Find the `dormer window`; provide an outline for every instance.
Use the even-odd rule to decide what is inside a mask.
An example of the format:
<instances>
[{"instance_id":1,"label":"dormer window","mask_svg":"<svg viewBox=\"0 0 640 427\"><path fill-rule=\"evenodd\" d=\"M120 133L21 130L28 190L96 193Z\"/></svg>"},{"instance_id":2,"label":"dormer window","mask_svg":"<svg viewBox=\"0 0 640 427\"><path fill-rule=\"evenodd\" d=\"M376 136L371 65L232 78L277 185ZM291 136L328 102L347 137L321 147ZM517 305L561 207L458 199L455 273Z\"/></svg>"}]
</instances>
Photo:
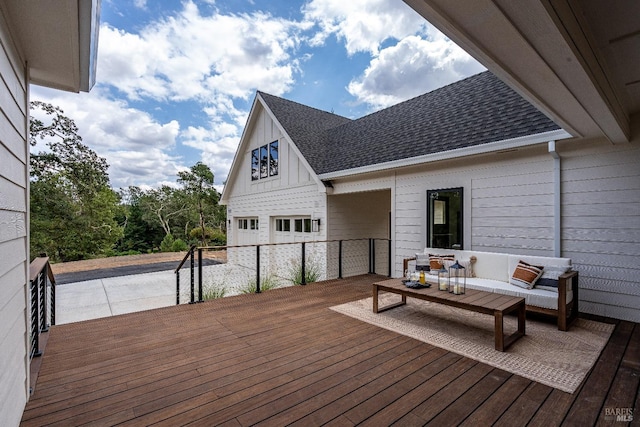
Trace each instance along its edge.
<instances>
[{"instance_id":1,"label":"dormer window","mask_svg":"<svg viewBox=\"0 0 640 427\"><path fill-rule=\"evenodd\" d=\"M278 170L279 168L278 141L274 141L264 145L251 151L251 179L254 181L278 175Z\"/></svg>"}]
</instances>

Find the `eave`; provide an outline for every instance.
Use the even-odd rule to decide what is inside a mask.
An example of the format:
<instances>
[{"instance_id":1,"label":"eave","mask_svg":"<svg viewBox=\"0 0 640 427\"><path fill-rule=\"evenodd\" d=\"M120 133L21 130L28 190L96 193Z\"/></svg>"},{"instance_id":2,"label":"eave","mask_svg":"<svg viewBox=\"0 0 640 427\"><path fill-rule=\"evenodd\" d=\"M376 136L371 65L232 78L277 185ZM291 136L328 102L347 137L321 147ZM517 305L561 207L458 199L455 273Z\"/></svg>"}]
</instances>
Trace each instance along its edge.
<instances>
[{"instance_id":1,"label":"eave","mask_svg":"<svg viewBox=\"0 0 640 427\"><path fill-rule=\"evenodd\" d=\"M15 41L29 68L30 76L30 83L72 92L89 91L95 82L100 9L100 0L60 0L52 1L30 0L5 0L0 3L0 7L16 36Z\"/></svg>"},{"instance_id":2,"label":"eave","mask_svg":"<svg viewBox=\"0 0 640 427\"><path fill-rule=\"evenodd\" d=\"M637 19L638 3L629 1L611 2L560 0L539 0L524 2L496 0L466 0L458 3L445 0L404 0L415 10L573 136L589 138L603 136L613 143L629 142L631 135L631 118L639 109L638 95L640 88L638 72L640 39L637 35L640 23Z\"/></svg>"}]
</instances>

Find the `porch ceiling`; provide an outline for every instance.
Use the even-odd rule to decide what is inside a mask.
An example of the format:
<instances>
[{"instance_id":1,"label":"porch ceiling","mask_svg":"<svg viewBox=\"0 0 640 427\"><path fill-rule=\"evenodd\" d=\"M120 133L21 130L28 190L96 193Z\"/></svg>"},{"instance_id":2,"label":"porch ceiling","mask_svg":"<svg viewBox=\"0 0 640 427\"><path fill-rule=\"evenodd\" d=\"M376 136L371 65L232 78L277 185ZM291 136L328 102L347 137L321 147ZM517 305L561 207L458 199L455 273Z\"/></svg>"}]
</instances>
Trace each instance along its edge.
<instances>
[{"instance_id":1,"label":"porch ceiling","mask_svg":"<svg viewBox=\"0 0 640 427\"><path fill-rule=\"evenodd\" d=\"M633 116L640 111L640 19L640 2L629 0L606 2L598 0L541 0L526 2L515 2L508 0L466 0L455 2L444 0L404 0L414 9L565 129L573 135L587 138L604 136L614 143L630 141Z\"/></svg>"}]
</instances>

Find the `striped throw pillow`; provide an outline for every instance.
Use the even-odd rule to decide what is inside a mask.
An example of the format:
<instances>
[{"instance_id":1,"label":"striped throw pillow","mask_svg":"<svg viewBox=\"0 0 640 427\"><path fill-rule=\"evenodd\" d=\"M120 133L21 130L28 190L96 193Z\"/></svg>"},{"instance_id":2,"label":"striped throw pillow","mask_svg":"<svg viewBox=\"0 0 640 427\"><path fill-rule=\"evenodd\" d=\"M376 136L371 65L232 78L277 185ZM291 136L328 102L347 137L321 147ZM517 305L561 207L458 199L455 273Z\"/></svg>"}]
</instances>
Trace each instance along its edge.
<instances>
[{"instance_id":1,"label":"striped throw pillow","mask_svg":"<svg viewBox=\"0 0 640 427\"><path fill-rule=\"evenodd\" d=\"M538 266L532 265L520 260L517 265L510 280L510 284L523 288L528 289L532 289L538 279L539 279L543 272L543 266Z\"/></svg>"},{"instance_id":2,"label":"striped throw pillow","mask_svg":"<svg viewBox=\"0 0 640 427\"><path fill-rule=\"evenodd\" d=\"M429 262L430 268L433 272L434 269L436 271L441 269L443 265L443 261L454 261L455 259L455 255L446 255L428 254L429 258Z\"/></svg>"}]
</instances>

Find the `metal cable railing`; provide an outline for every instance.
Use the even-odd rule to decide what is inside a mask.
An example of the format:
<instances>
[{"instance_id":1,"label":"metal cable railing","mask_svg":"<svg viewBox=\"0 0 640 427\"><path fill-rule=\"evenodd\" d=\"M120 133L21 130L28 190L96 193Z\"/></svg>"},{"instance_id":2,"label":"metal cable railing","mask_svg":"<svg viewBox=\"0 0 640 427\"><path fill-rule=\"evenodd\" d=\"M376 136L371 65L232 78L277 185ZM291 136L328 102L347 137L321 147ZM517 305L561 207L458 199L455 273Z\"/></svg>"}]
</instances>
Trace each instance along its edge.
<instances>
[{"instance_id":1,"label":"metal cable railing","mask_svg":"<svg viewBox=\"0 0 640 427\"><path fill-rule=\"evenodd\" d=\"M176 278L176 305L187 299L189 303L203 302L203 251L227 251L227 267L224 273L224 281L250 281L252 285L248 288L251 292L260 293L267 284L271 285L275 282L287 281L291 284L306 285L310 279L314 281L347 277L368 273L374 274L379 273L392 276L391 240L379 238L352 239L275 243L248 245L197 247L192 245L183 259L175 270ZM180 273L185 266L189 266L188 284L182 284L184 277ZM188 293L181 290L188 285Z\"/></svg>"},{"instance_id":2,"label":"metal cable railing","mask_svg":"<svg viewBox=\"0 0 640 427\"><path fill-rule=\"evenodd\" d=\"M48 331L50 325L55 325L55 279L49 264L49 258L45 256L35 258L31 263L29 268L30 284L30 358L37 357L42 355L39 342L40 334Z\"/></svg>"}]
</instances>

